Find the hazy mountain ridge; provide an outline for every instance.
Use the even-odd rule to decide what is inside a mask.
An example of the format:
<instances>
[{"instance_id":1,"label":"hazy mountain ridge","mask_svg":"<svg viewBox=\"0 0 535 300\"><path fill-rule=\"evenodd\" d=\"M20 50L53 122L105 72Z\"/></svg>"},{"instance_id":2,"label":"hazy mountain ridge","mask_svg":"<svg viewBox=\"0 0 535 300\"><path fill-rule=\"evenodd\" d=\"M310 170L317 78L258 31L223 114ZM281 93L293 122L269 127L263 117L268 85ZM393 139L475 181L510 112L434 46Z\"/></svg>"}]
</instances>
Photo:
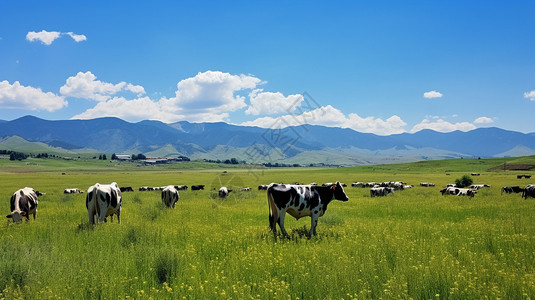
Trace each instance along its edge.
<instances>
[{"instance_id":1,"label":"hazy mountain ridge","mask_svg":"<svg viewBox=\"0 0 535 300\"><path fill-rule=\"evenodd\" d=\"M185 121L168 124L158 121L144 121L132 123L116 118L100 118L88 120L70 120L50 121L30 116L26 116L15 120L0 122L0 137L18 136L29 142L38 142L72 151L79 149L92 149L107 153L127 153L137 151L154 155L185 155L194 158L219 159L223 160L235 156L238 160L256 163L267 162L298 163L320 163L344 165L372 164L461 157L490 157L511 156L535 154L535 133L527 134L495 128L481 128L466 132L456 131L448 133L442 133L429 130L385 136L357 132L353 130L313 125L304 125L279 129L270 129L232 125L225 123L190 123Z\"/></svg>"}]
</instances>

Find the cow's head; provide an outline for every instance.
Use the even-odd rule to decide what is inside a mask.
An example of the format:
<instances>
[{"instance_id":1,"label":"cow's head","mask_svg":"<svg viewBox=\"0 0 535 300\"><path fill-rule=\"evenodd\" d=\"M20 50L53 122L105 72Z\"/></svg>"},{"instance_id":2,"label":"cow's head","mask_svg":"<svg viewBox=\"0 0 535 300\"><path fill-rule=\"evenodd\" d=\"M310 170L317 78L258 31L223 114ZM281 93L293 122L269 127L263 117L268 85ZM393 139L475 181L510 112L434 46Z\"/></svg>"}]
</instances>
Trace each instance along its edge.
<instances>
[{"instance_id":1,"label":"cow's head","mask_svg":"<svg viewBox=\"0 0 535 300\"><path fill-rule=\"evenodd\" d=\"M349 199L345 193L345 192L340 182L338 180L336 183L331 186L331 188L333 191L333 193L334 199L342 201L348 201Z\"/></svg>"},{"instance_id":2,"label":"cow's head","mask_svg":"<svg viewBox=\"0 0 535 300\"><path fill-rule=\"evenodd\" d=\"M22 217L26 215L26 212L24 211L13 211L12 213L7 215L6 217L8 218L12 218L13 222L18 222L22 221Z\"/></svg>"}]
</instances>

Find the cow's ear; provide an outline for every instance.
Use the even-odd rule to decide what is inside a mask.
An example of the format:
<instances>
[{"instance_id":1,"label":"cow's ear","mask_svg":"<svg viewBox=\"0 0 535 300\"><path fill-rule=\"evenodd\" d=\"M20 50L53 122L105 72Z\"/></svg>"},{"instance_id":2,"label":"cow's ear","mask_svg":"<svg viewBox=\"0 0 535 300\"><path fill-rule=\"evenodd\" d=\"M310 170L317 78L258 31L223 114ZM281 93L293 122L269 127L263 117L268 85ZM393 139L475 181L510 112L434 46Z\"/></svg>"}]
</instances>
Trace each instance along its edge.
<instances>
[{"instance_id":1,"label":"cow's ear","mask_svg":"<svg viewBox=\"0 0 535 300\"><path fill-rule=\"evenodd\" d=\"M10 214L6 215L6 218L10 218L14 217Z\"/></svg>"}]
</instances>

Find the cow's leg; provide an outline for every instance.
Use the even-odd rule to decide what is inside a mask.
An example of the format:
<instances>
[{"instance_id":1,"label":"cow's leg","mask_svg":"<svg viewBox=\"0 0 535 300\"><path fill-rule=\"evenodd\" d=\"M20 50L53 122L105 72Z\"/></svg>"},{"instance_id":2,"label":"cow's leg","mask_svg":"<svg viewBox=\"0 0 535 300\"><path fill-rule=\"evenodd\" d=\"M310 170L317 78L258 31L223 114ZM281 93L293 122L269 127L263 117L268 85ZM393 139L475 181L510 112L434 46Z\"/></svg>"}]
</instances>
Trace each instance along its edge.
<instances>
[{"instance_id":1,"label":"cow's leg","mask_svg":"<svg viewBox=\"0 0 535 300\"><path fill-rule=\"evenodd\" d=\"M316 229L318 221L319 216L316 214L312 214L311 217L311 226L308 238L310 239L313 236L311 235L316 235Z\"/></svg>"},{"instance_id":2,"label":"cow's leg","mask_svg":"<svg viewBox=\"0 0 535 300\"><path fill-rule=\"evenodd\" d=\"M119 225L121 221L120 216L121 212L121 208L120 206L116 213L117 215L117 219Z\"/></svg>"},{"instance_id":3,"label":"cow's leg","mask_svg":"<svg viewBox=\"0 0 535 300\"><path fill-rule=\"evenodd\" d=\"M282 211L278 213L278 217L277 222L278 223L282 233L285 237L289 238L289 236L286 231L284 225L284 220L286 213L286 211ZM276 228L275 231L276 233Z\"/></svg>"},{"instance_id":4,"label":"cow's leg","mask_svg":"<svg viewBox=\"0 0 535 300\"><path fill-rule=\"evenodd\" d=\"M33 219L35 220L36 219L37 209L35 209L33 213Z\"/></svg>"}]
</instances>

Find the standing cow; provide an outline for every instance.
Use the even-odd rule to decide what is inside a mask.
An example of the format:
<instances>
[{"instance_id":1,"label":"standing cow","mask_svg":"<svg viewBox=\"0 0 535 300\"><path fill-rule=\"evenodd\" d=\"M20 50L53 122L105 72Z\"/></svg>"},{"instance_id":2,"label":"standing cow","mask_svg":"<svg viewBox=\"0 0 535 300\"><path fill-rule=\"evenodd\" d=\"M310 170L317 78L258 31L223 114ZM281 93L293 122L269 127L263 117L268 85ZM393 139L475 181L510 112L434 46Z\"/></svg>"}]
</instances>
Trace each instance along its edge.
<instances>
[{"instance_id":1,"label":"standing cow","mask_svg":"<svg viewBox=\"0 0 535 300\"><path fill-rule=\"evenodd\" d=\"M37 193L34 189L29 187L25 187L25 188L17 190L10 199L10 205L11 213L6 216L8 218L12 218L14 222L18 222L22 220L22 217L26 217L29 222L29 215L32 214L35 221L37 211L38 199Z\"/></svg>"},{"instance_id":2,"label":"standing cow","mask_svg":"<svg viewBox=\"0 0 535 300\"><path fill-rule=\"evenodd\" d=\"M318 222L318 218L324 215L328 205L332 200L349 201L340 182L337 182L329 186L299 185L290 185L271 183L267 190L267 195L269 207L269 225L275 236L276 234L276 224L279 224L282 233L285 237L289 237L284 227L284 219L287 212L297 219L307 216L311 216L311 226L308 238L316 234L316 227Z\"/></svg>"},{"instance_id":3,"label":"standing cow","mask_svg":"<svg viewBox=\"0 0 535 300\"><path fill-rule=\"evenodd\" d=\"M161 197L163 204L167 207L171 208L175 208L176 203L179 199L179 192L174 186L170 185L163 189L161 193Z\"/></svg>"},{"instance_id":4,"label":"standing cow","mask_svg":"<svg viewBox=\"0 0 535 300\"><path fill-rule=\"evenodd\" d=\"M226 187L222 187L218 190L218 194L220 198L226 198L232 190L230 190Z\"/></svg>"},{"instance_id":5,"label":"standing cow","mask_svg":"<svg viewBox=\"0 0 535 300\"><path fill-rule=\"evenodd\" d=\"M107 217L111 215L111 221L113 221L113 214L117 214L118 223L120 223L120 218L122 202L122 195L117 183L114 182L108 185L104 185L98 183L88 188L86 199L86 207L88 211L89 221L90 225L95 223L94 217L96 214L98 223L105 222Z\"/></svg>"}]
</instances>

